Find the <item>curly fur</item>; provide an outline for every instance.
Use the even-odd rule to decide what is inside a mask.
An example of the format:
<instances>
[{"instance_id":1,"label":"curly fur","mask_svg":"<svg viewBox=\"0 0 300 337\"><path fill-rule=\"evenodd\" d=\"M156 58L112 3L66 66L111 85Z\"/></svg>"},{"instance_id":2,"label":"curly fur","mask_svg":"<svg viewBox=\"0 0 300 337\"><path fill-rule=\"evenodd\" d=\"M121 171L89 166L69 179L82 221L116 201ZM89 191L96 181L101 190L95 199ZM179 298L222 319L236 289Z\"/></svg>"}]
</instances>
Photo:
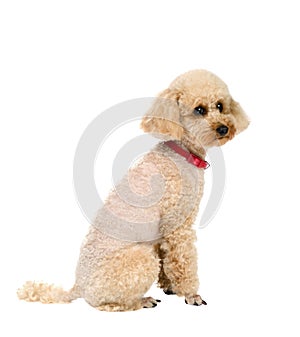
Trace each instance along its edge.
<instances>
[{"instance_id":1,"label":"curly fur","mask_svg":"<svg viewBox=\"0 0 300 337\"><path fill-rule=\"evenodd\" d=\"M69 292L49 284L27 282L18 292L19 299L30 301L39 301L43 303L67 303L79 297L83 298L92 306L100 310L115 311L135 310L144 307L154 307L158 302L150 297L143 297L155 280L166 293L175 293L179 296L183 296L188 304L200 305L205 303L197 293L199 285L197 273L197 255L195 246L196 234L192 228L203 192L204 178L203 171L188 163L185 159L161 142L140 160L138 164L132 167L120 183L109 195L104 206L100 209L82 245L76 272L76 281L74 286ZM212 73L202 70L194 70L180 76L171 83L170 87L162 92L142 120L141 126L145 131L165 140L174 140L183 148L203 158L208 147L222 145L246 128L249 122L239 104L232 99L225 83ZM199 104L205 108L206 114L198 117L192 112ZM221 125L228 127L228 132L223 136L216 131ZM216 105L221 102L223 106L223 112Z\"/></svg>"}]
</instances>

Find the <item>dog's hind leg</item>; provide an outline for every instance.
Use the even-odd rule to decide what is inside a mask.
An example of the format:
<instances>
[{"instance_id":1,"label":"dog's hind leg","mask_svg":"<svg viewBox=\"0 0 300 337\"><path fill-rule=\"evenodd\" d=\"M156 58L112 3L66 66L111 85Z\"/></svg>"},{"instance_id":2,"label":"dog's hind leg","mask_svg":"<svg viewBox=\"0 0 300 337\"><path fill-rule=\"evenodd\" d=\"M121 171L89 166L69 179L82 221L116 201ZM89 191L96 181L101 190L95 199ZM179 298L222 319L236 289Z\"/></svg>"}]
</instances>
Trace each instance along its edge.
<instances>
[{"instance_id":1,"label":"dog's hind leg","mask_svg":"<svg viewBox=\"0 0 300 337\"><path fill-rule=\"evenodd\" d=\"M121 311L136 310L145 307L147 308L156 306L158 301L151 298L145 298L143 297L157 278L159 271L159 260L152 245L144 243L128 246L115 252L111 255L103 260L101 264L87 280L85 287L83 296L88 303L100 310L111 311Z\"/></svg>"},{"instance_id":2,"label":"dog's hind leg","mask_svg":"<svg viewBox=\"0 0 300 337\"><path fill-rule=\"evenodd\" d=\"M127 299L127 303L113 303L103 304L96 308L102 311L115 311L113 312L120 311L130 311L137 310L143 308L151 308L156 307L158 302L160 302L161 301L156 299L156 300L151 297L146 297L137 299L132 301L131 301Z\"/></svg>"}]
</instances>

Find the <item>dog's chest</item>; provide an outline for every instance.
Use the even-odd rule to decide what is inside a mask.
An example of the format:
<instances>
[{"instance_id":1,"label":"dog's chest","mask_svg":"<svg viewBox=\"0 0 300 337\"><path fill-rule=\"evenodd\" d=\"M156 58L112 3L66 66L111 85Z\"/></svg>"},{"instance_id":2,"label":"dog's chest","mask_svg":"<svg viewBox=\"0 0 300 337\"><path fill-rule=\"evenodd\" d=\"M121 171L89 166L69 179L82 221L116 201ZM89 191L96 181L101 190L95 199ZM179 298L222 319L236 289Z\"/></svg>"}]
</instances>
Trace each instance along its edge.
<instances>
[{"instance_id":1,"label":"dog's chest","mask_svg":"<svg viewBox=\"0 0 300 337\"><path fill-rule=\"evenodd\" d=\"M162 174L164 176L165 188L164 194L160 202L161 207L161 215L169 217L172 216L176 217L181 216L187 217L196 212L197 213L200 201L203 193L204 179L204 174L203 169L199 169L189 163L183 158L175 153L169 153L168 160L169 161L168 165L163 165Z\"/></svg>"}]
</instances>

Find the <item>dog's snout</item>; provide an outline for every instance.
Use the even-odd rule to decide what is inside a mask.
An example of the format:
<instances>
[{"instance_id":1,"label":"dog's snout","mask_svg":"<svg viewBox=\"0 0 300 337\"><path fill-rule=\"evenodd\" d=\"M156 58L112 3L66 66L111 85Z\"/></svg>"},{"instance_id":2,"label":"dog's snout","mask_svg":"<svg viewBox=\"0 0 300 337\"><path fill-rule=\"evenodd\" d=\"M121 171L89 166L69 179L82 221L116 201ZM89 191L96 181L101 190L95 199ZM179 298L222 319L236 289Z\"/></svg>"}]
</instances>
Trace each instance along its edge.
<instances>
[{"instance_id":1,"label":"dog's snout","mask_svg":"<svg viewBox=\"0 0 300 337\"><path fill-rule=\"evenodd\" d=\"M225 136L228 132L228 127L224 125L220 125L222 126L219 126L216 130L220 136Z\"/></svg>"}]
</instances>

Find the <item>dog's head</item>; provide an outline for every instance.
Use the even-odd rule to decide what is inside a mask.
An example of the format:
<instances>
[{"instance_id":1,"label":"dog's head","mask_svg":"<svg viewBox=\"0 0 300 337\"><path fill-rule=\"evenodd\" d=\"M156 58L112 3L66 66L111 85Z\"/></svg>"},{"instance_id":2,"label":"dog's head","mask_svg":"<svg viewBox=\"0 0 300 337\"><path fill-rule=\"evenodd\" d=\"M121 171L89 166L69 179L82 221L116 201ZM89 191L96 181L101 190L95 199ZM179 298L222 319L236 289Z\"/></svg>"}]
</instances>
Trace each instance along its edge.
<instances>
[{"instance_id":1,"label":"dog's head","mask_svg":"<svg viewBox=\"0 0 300 337\"><path fill-rule=\"evenodd\" d=\"M197 148L207 148L213 146L223 145L237 134L246 129L249 123L248 118L240 106L231 96L225 83L215 75L205 70L193 70L180 76L173 81L168 89L164 90L157 98L150 109L143 118L141 125L144 131L166 139L179 140L197 152Z\"/></svg>"}]
</instances>

